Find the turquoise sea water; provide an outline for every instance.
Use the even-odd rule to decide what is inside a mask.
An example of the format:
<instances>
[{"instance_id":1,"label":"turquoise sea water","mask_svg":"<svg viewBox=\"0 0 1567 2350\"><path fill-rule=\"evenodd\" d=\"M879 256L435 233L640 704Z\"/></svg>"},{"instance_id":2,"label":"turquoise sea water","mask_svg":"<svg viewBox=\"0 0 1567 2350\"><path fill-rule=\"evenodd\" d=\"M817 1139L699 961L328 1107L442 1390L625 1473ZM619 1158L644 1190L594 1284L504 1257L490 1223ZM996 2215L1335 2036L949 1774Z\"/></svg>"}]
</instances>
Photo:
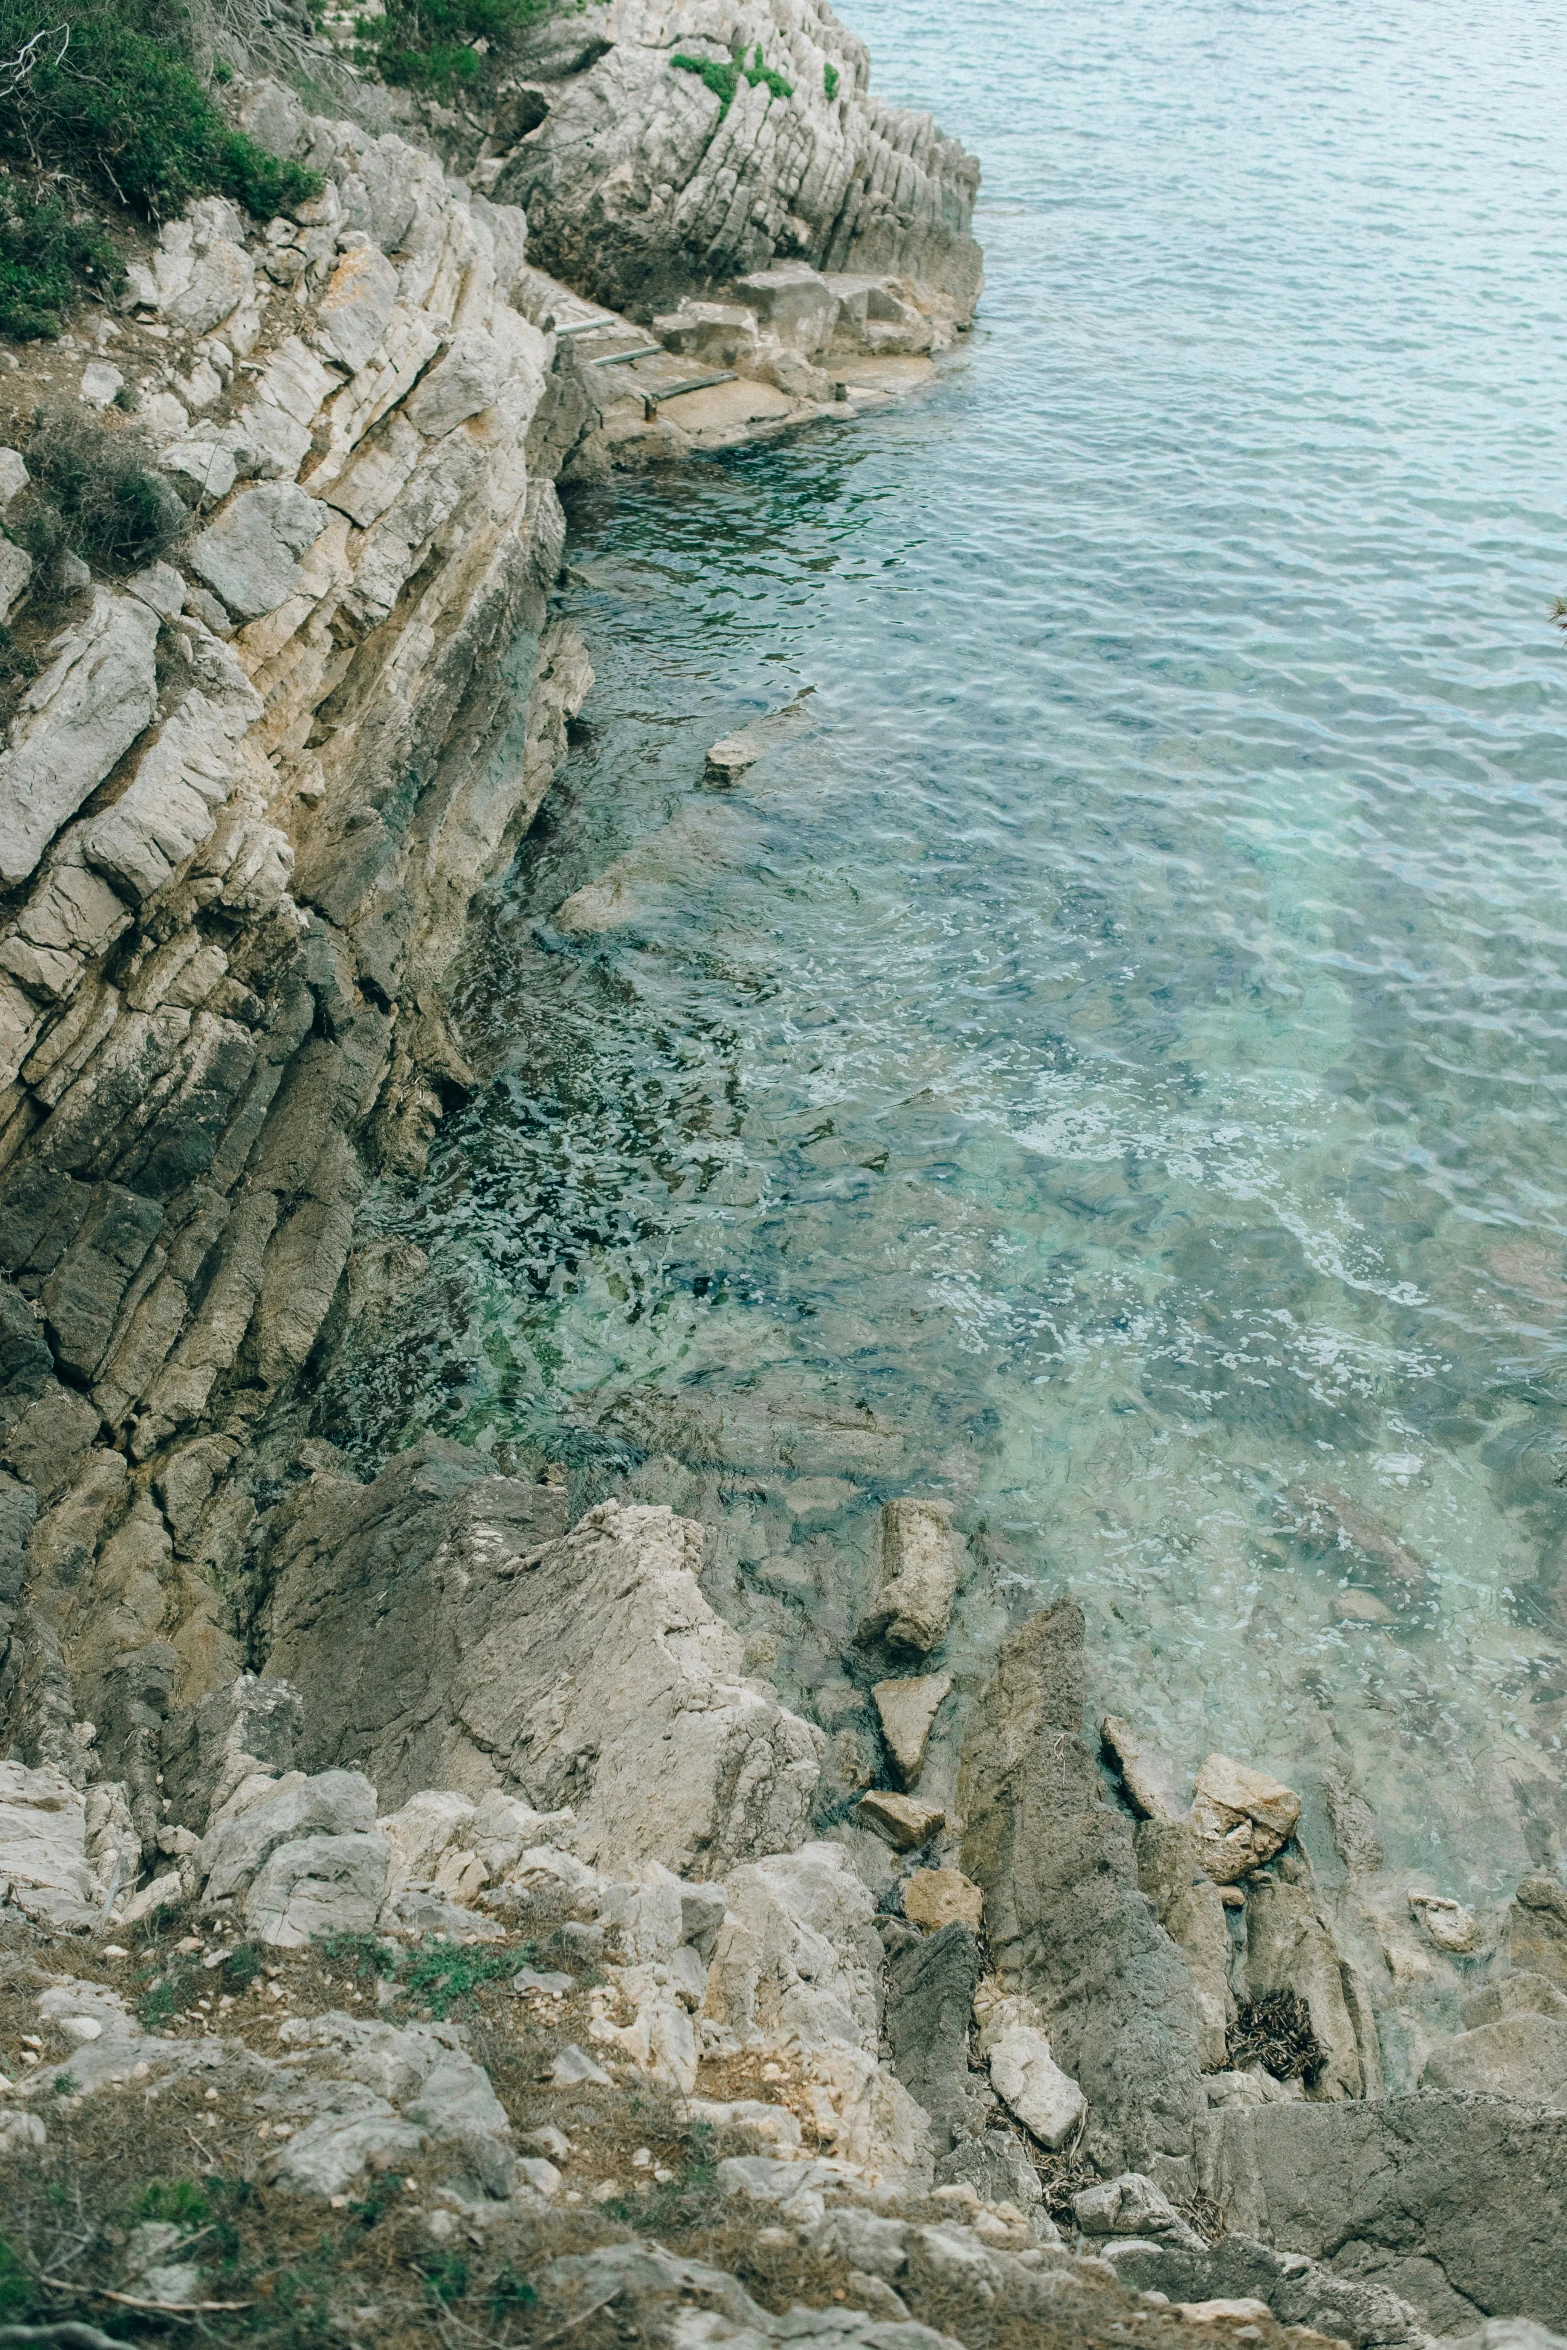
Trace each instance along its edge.
<instances>
[{"instance_id":1,"label":"turquoise sea water","mask_svg":"<svg viewBox=\"0 0 1567 2350\"><path fill-rule=\"evenodd\" d=\"M1567 381L1567 5L1337 0L849 0L889 99L928 108L982 157L987 289L976 328L927 395L896 411L594 493L573 508L574 613L599 671L582 735L462 974L457 1009L482 1085L442 1132L427 1177L371 1204L405 1288L356 1325L322 1421L365 1465L427 1426L492 1446L504 1462L569 1461L579 1497L637 1491L714 1516L755 1655L802 1705L841 1689L839 1655L877 1501L904 1490L948 1495L975 1561L952 1647L962 1688L979 1686L1001 1627L1069 1583L1088 1605L1099 1698L1161 1734L1186 1769L1217 1745L1300 1784L1318 1867L1335 1870L1321 1793L1335 1773L1371 1802L1391 1868L1467 1898L1493 1895L1530 1860L1565 1857L1567 1308L1567 659L1548 612L1567 575L1562 387ZM809 685L817 727L722 798L698 788L708 743ZM597 938L563 936L553 909L614 864L624 921Z\"/></svg>"}]
</instances>

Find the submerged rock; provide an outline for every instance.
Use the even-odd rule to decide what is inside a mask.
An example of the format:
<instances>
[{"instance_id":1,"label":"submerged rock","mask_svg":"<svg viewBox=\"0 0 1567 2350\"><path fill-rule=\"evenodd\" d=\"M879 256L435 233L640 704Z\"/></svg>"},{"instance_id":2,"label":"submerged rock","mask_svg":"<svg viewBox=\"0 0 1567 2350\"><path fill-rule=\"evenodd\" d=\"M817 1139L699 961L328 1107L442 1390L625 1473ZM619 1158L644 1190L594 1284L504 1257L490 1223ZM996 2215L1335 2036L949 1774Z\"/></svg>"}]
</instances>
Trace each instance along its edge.
<instances>
[{"instance_id":1,"label":"submerged rock","mask_svg":"<svg viewBox=\"0 0 1567 2350\"><path fill-rule=\"evenodd\" d=\"M871 1695L900 1783L906 1789L915 1785L922 1767L935 1717L952 1686L951 1675L937 1674L899 1680L884 1680L873 1685Z\"/></svg>"},{"instance_id":2,"label":"submerged rock","mask_svg":"<svg viewBox=\"0 0 1567 2350\"><path fill-rule=\"evenodd\" d=\"M902 1498L886 1504L882 1512L874 1589L855 1636L862 1643L883 1640L889 1647L928 1653L945 1637L960 1577L960 1552L947 1505Z\"/></svg>"}]
</instances>

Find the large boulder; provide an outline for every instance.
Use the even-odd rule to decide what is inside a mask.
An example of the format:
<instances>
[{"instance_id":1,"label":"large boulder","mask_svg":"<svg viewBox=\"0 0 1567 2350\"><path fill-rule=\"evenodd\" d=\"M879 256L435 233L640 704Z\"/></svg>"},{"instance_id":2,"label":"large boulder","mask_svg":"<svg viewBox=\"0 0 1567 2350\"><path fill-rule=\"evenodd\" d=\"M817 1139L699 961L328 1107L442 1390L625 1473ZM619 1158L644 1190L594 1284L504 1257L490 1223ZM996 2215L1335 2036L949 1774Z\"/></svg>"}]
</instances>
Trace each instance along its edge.
<instances>
[{"instance_id":1,"label":"large boulder","mask_svg":"<svg viewBox=\"0 0 1567 2350\"><path fill-rule=\"evenodd\" d=\"M937 1647L946 1634L960 1575L960 1552L947 1505L905 1498L886 1503L881 1515L875 1582L856 1634L859 1642L883 1641L891 1648L924 1654Z\"/></svg>"},{"instance_id":2,"label":"large boulder","mask_svg":"<svg viewBox=\"0 0 1567 2350\"><path fill-rule=\"evenodd\" d=\"M1470 2330L1481 2316L1522 2315L1550 2325L1567 2305L1567 2116L1497 2098L1428 2093L1376 2102L1276 2103L1215 2111L1200 2147L1201 2182L1232 2229L1289 2251L1328 2261L1338 2272L1377 2281L1412 2304L1430 2330L1443 2336Z\"/></svg>"},{"instance_id":3,"label":"large boulder","mask_svg":"<svg viewBox=\"0 0 1567 2350\"><path fill-rule=\"evenodd\" d=\"M492 1790L517 1793L539 1811L575 1810L574 1852L610 1874L656 1860L683 1878L722 1877L735 1862L797 1846L807 1834L824 1736L785 1710L770 1689L744 1675L740 1640L710 1609L697 1584L703 1530L666 1510L601 1504L567 1537L557 1490L484 1475L481 1457L432 1442L393 1462L371 1488L323 1478L312 1481L282 1536L270 1616L269 1670L299 1687L306 1715L301 1758L310 1765L362 1760L391 1809L425 1788L446 1786L475 1800Z\"/></svg>"},{"instance_id":4,"label":"large boulder","mask_svg":"<svg viewBox=\"0 0 1567 2350\"><path fill-rule=\"evenodd\" d=\"M976 1936L968 1925L954 1921L908 1948L889 1964L886 2001L886 2034L896 2075L931 2117L936 2154L945 2154L957 2138L969 2135L972 2120L978 2119L968 2061L969 2032L981 1961Z\"/></svg>"},{"instance_id":5,"label":"large boulder","mask_svg":"<svg viewBox=\"0 0 1567 2350\"><path fill-rule=\"evenodd\" d=\"M66 1930L83 1930L100 1923L128 1874L125 1838L92 1837L94 1807L109 1826L109 1789L92 1789L85 1795L53 1767L30 1769L15 1761L0 1761L0 1883L18 1908L41 1923Z\"/></svg>"},{"instance_id":6,"label":"large boulder","mask_svg":"<svg viewBox=\"0 0 1567 2350\"><path fill-rule=\"evenodd\" d=\"M958 1796L964 1869L984 1891L992 1960L1000 1977L1038 2001L1055 2059L1081 2087L1091 2109L1086 2144L1102 2170L1147 2169L1154 2156L1190 2154L1194 2120L1206 2105L1200 2087L1205 2027L1189 1971L1139 1886L1131 1820L1103 1802L1097 1769L1081 1737L1085 1703L1084 1619L1069 1598L1034 1616L1003 1643L995 1676L970 1715L963 1746Z\"/></svg>"}]
</instances>

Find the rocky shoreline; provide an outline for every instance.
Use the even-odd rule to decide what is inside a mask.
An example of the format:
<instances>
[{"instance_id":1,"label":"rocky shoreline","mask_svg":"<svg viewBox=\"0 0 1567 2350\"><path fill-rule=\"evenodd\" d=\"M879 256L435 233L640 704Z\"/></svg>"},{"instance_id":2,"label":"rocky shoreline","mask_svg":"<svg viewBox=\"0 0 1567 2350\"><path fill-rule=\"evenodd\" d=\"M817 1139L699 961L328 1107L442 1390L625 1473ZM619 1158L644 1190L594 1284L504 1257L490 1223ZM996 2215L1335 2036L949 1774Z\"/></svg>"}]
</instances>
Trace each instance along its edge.
<instances>
[{"instance_id":1,"label":"rocky shoreline","mask_svg":"<svg viewBox=\"0 0 1567 2350\"><path fill-rule=\"evenodd\" d=\"M414 1176L469 1072L440 995L477 892L517 854L592 680L587 646L550 608L567 532L557 486L858 412L925 381L978 299L974 162L929 123L873 99L866 53L821 1L612 5L545 21L488 117L325 118L265 74L232 85L235 119L267 150L321 174L321 192L261 227L211 196L139 243L122 301L11 357L0 422L22 444L32 407L66 399L115 432L127 404L193 513L179 557L125 576L3 549L7 625L26 656L0 761L0 1693L7 1760L0 1764L0 2155L39 2277L48 2179L174 2126L272 2217L310 2207L393 2229L410 2275L435 2245L514 2277L520 2339L941 2343L1176 2339L1195 2322L1247 2339L1544 2348L1567 2308L1567 1884L1538 1871L1493 1920L1417 1888L1391 1917L1315 1886L1294 1790L1221 1753L1185 1789L1134 1719L1088 1720L1081 1614L1067 1598L1004 1637L986 1687L956 1689L943 1646L971 1560L943 1505L894 1496L842 1633L844 1710L793 1711L749 1664L710 1528L655 1501L605 1500L571 1525L565 1490L429 1439L362 1484L308 1430L311 1393L378 1278L355 1213L375 1177ZM48 2253L46 2312L232 2310L194 2220L154 2198L137 2220ZM410 2319L323 2283L318 2325L342 2339L391 2340ZM729 783L789 730L788 711L712 748L708 781ZM565 931L612 920L608 876L560 910ZM19 514L31 493L24 447L0 450L0 497ZM1332 1822L1340 1854L1376 1839L1346 1785ZM1399 2034L1436 2003L1460 2028Z\"/></svg>"}]
</instances>

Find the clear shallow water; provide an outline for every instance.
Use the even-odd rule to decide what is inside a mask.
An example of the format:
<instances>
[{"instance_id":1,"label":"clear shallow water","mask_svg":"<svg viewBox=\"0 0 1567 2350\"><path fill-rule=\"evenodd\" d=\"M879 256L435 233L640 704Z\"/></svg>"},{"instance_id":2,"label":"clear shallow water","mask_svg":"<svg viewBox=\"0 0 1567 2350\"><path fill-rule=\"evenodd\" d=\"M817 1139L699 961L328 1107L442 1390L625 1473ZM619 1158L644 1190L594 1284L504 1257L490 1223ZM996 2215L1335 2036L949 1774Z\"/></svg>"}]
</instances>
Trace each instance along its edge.
<instances>
[{"instance_id":1,"label":"clear shallow water","mask_svg":"<svg viewBox=\"0 0 1567 2350\"><path fill-rule=\"evenodd\" d=\"M801 1698L834 1679L875 1500L908 1489L951 1496L976 1558L953 1646L962 1685L978 1686L1002 1625L1069 1583L1088 1604L1100 1698L1160 1732L1188 1769L1214 1744L1282 1772L1308 1794L1307 1841L1333 1874L1321 1789L1336 1772L1370 1799L1392 1869L1470 1897L1567 1848L1564 1404L1567 682L1547 607L1567 579L1563 441L1566 7L1213 0L851 0L889 98L930 107L981 156L988 287L977 328L931 394L896 412L630 484L577 507L570 596L600 674L579 743L464 973L458 1011L484 1085L444 1130L426 1182L372 1203L404 1288L357 1323L323 1421L365 1464L429 1425L530 1463L568 1458L582 1496L628 1488L719 1515L755 1652ZM697 788L708 742L808 684L819 726L725 798ZM552 910L613 864L621 926L568 939Z\"/></svg>"}]
</instances>

